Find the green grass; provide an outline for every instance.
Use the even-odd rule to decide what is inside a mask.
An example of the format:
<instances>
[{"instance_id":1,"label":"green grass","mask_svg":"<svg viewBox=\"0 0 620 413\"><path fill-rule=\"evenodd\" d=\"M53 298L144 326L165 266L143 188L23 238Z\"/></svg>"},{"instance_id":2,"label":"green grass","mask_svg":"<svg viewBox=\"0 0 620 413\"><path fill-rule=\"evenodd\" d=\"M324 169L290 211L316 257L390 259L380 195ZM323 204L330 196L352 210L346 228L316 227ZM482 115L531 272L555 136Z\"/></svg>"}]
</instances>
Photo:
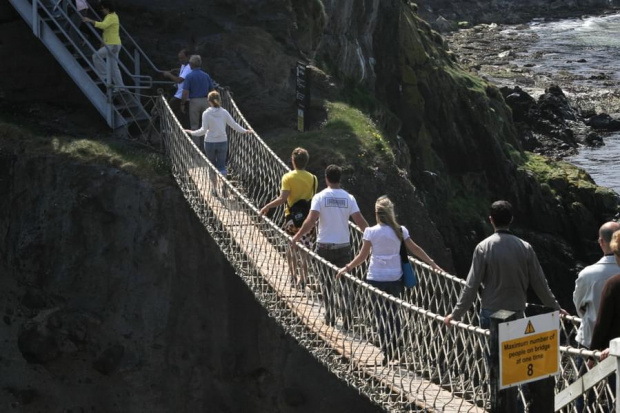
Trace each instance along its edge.
<instances>
[{"instance_id":1,"label":"green grass","mask_svg":"<svg viewBox=\"0 0 620 413\"><path fill-rule=\"evenodd\" d=\"M532 172L540 183L548 184L553 190L554 186L554 182L565 181L569 186L573 186L577 188L588 188L595 189L597 186L585 171L566 162L560 161L555 161L543 156L528 152L524 152L523 157L525 161L520 167Z\"/></svg>"},{"instance_id":2,"label":"green grass","mask_svg":"<svg viewBox=\"0 0 620 413\"><path fill-rule=\"evenodd\" d=\"M135 145L125 141L103 141L83 139L76 139L64 137L53 137L51 140L51 146L54 152L65 155L82 162L105 163L112 165L120 169L140 177L147 178L155 178L168 176L170 168L167 158L162 154Z\"/></svg>"},{"instance_id":3,"label":"green grass","mask_svg":"<svg viewBox=\"0 0 620 413\"><path fill-rule=\"evenodd\" d=\"M367 166L380 166L386 163L394 163L394 156L389 143L382 132L370 118L359 110L343 102L327 103L327 120L319 129L303 133L292 131L280 132L276 136L266 137L267 142L277 154L287 161L293 148L298 146L305 147L310 153L311 159L310 168L316 160L320 160L322 166L332 163L338 164L344 167Z\"/></svg>"},{"instance_id":4,"label":"green grass","mask_svg":"<svg viewBox=\"0 0 620 413\"><path fill-rule=\"evenodd\" d=\"M51 153L64 156L69 159L87 163L107 164L142 178L157 179L170 175L169 163L165 155L155 152L150 149L128 141L109 138L101 139L83 139L66 136L59 136L43 137L27 128L10 123L0 121L0 144L25 145L25 154L37 155Z\"/></svg>"}]
</instances>

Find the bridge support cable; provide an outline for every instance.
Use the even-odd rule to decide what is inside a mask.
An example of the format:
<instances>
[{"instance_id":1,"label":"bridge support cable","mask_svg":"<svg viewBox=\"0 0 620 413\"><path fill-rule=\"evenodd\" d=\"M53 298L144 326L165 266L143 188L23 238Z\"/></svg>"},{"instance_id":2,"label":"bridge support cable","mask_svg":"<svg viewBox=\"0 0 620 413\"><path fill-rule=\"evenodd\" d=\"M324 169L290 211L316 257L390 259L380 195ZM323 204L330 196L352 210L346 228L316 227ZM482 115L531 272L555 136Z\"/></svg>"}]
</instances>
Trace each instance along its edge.
<instances>
[{"instance_id":1,"label":"bridge support cable","mask_svg":"<svg viewBox=\"0 0 620 413\"><path fill-rule=\"evenodd\" d=\"M365 269L362 265L336 282L333 278L338 269L311 251L301 247L295 251L296 269L306 275L306 286L300 287L292 283L285 255L291 238L277 225L283 221L282 210L277 210L271 220L261 216L258 208L278 194L281 176L290 170L257 135L248 136L229 130L229 173L227 179L220 174L184 132L163 98L159 97L156 103L160 129L176 180L189 203L243 280L272 317L305 348L332 372L388 411L482 412L490 407L488 373L484 357L488 350L489 331L478 327L479 300L459 324L450 329L444 327L442 315L450 313L465 282L448 274L439 274L423 263L411 259L419 278L419 286L406 291L400 299L382 292L363 282ZM569 346L580 320L572 316L562 320L562 373L556 379L556 393L567 387L577 378L579 352ZM248 129L249 125L226 90L222 90L223 104L239 124ZM354 250L361 246L361 231L352 223L350 228ZM325 301L332 301L336 317L329 317L325 310ZM603 378L601 395L613 395ZM574 401L569 403L565 409L573 408ZM324 288L329 281L334 288Z\"/></svg>"}]
</instances>

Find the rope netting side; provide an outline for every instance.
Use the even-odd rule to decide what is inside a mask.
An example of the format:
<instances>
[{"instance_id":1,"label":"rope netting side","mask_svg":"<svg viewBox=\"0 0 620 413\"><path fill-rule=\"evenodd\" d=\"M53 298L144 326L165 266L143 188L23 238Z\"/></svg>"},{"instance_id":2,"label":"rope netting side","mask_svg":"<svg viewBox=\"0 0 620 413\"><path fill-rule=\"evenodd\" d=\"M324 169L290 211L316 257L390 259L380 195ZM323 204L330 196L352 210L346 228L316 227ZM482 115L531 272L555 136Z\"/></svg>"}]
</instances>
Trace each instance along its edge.
<instances>
[{"instance_id":1,"label":"rope netting side","mask_svg":"<svg viewBox=\"0 0 620 413\"><path fill-rule=\"evenodd\" d=\"M278 225L283 219L281 208L270 219L260 216L258 208L279 194L281 176L290 170L257 135L245 135L229 130L229 179L220 175L184 131L161 96L157 102L162 137L171 160L173 174L189 203L241 277L272 316L304 347L335 374L389 411L419 411L423 408L456 411L481 411L489 406L488 374L484 356L488 349L488 331L477 327L479 302L469 311L461 324L450 329L444 328L441 316L451 311L465 282L448 274L439 274L422 262L411 260L419 276L419 286L405 291L400 298L382 292L362 281L365 270L363 265L335 281L336 267L305 248L291 250L291 267L287 260L290 238ZM564 388L576 378L578 352L562 346L562 373L556 380L558 391ZM223 104L239 124L250 127L227 92L222 90ZM573 337L579 319L563 320L564 344ZM361 232L354 224L350 228L354 250L361 245ZM291 273L305 277L305 286L299 286L291 281ZM607 394L603 382L600 394Z\"/></svg>"}]
</instances>

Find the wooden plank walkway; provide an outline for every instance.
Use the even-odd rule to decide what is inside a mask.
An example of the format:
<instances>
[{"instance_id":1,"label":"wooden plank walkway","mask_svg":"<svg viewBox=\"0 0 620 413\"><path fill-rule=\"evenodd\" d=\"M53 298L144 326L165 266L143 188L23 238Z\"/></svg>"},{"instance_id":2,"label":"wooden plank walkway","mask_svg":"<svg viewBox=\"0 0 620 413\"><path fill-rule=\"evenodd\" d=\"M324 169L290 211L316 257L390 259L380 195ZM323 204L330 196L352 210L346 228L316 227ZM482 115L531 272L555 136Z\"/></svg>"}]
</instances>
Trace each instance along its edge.
<instances>
[{"instance_id":1,"label":"wooden plank walkway","mask_svg":"<svg viewBox=\"0 0 620 413\"><path fill-rule=\"evenodd\" d=\"M358 376L366 377L382 384L397 394L398 399L415 405L430 412L482 412L486 411L421 377L403 365L392 362L386 366L382 366L383 358L381 350L376 346L350 332L345 332L339 327L327 325L324 321L324 316L319 296L308 287L302 292L290 284L286 259L255 226L255 219L243 210L235 198L216 198L210 195L211 187L207 175L206 168L192 168L189 172L200 193L208 203L216 218L223 224L243 253L272 289L294 314L331 349L349 362L352 370L356 370Z\"/></svg>"}]
</instances>

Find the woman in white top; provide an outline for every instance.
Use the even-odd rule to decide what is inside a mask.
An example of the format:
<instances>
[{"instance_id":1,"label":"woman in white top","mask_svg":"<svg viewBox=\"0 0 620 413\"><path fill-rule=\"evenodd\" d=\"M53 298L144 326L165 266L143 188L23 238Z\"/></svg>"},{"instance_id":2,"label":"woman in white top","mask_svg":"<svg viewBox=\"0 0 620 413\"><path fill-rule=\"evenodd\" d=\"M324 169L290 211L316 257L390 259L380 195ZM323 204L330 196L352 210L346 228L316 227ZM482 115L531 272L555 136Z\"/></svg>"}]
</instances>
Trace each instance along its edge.
<instances>
[{"instance_id":1,"label":"woman in white top","mask_svg":"<svg viewBox=\"0 0 620 413\"><path fill-rule=\"evenodd\" d=\"M375 208L377 225L365 229L363 236L363 245L356 257L337 273L337 277L363 263L370 254L371 258L367 276L367 282L380 290L397 297L401 295L403 289L400 250L401 243L404 242L409 251L438 271L443 271L410 237L407 229L396 222L393 203L387 196L382 196L376 201ZM398 337L400 333L400 320L397 316L397 306L391 301L373 294L371 300L374 311L381 347L384 354L384 364L394 357L398 346Z\"/></svg>"},{"instance_id":2,"label":"woman in white top","mask_svg":"<svg viewBox=\"0 0 620 413\"><path fill-rule=\"evenodd\" d=\"M209 108L203 112L201 128L195 131L189 130L184 131L194 136L200 136L204 135L204 148L207 158L223 176L227 176L226 164L228 149L228 139L226 129L227 125L241 133L252 133L253 129L246 129L239 125L232 117L227 110L221 107L221 99L220 94L216 91L211 91L208 95ZM213 184L213 195L217 196L216 185L216 178L215 174L211 174L211 180Z\"/></svg>"}]
</instances>

